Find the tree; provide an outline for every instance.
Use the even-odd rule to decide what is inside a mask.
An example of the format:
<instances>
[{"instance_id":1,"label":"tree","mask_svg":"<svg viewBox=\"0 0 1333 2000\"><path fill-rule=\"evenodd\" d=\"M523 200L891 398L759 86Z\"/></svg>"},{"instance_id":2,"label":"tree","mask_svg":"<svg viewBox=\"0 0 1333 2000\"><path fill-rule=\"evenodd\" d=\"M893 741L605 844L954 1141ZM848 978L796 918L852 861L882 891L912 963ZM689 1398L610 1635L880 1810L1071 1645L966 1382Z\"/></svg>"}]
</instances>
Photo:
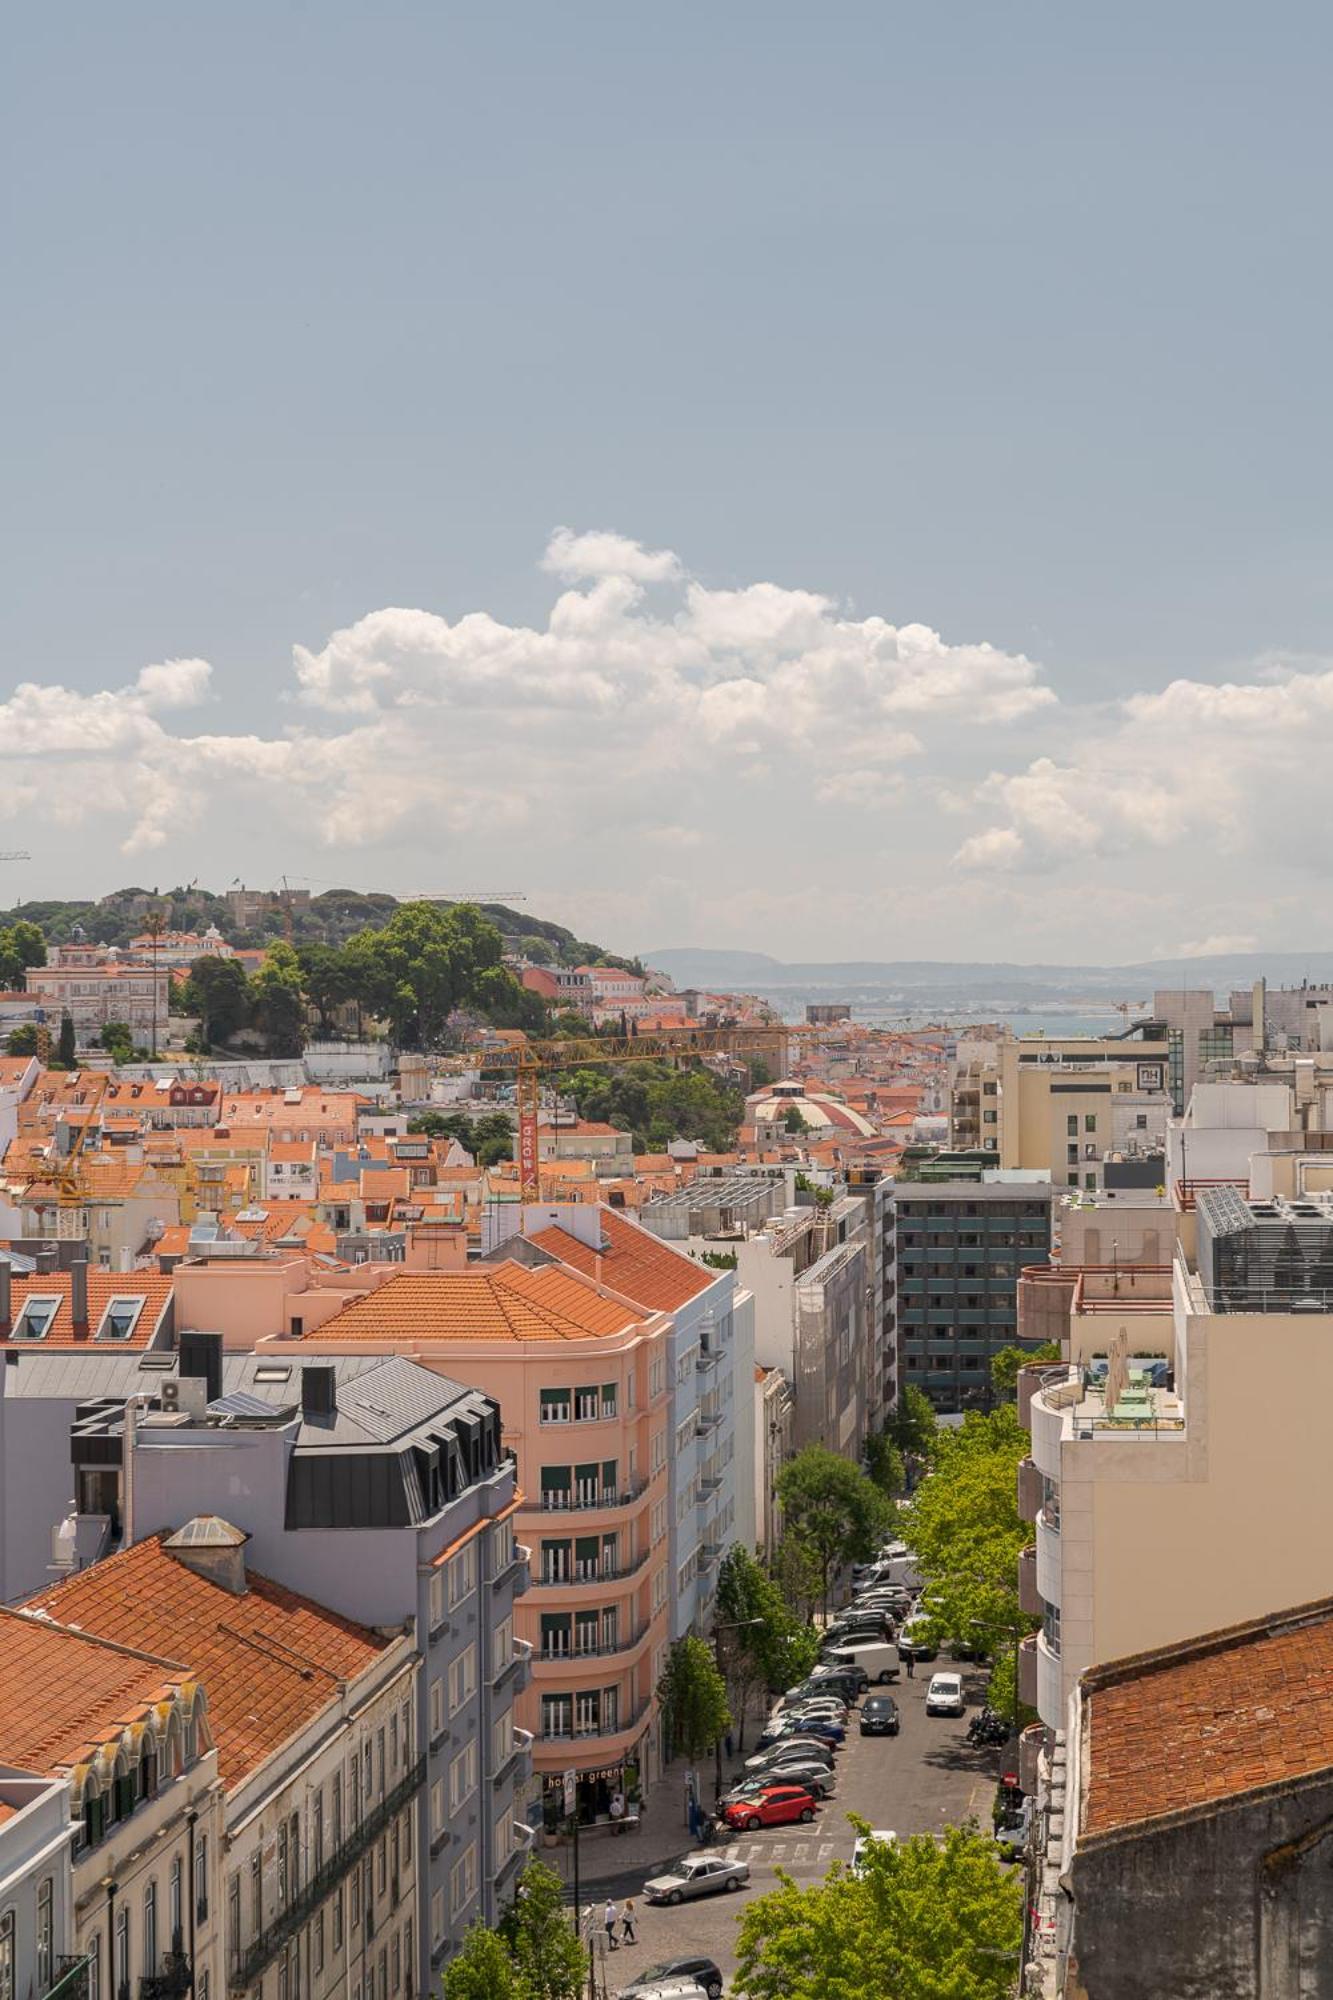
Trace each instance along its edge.
<instances>
[{"instance_id":1,"label":"tree","mask_svg":"<svg viewBox=\"0 0 1333 2000\"><path fill-rule=\"evenodd\" d=\"M808 1626L820 1599L822 1576L819 1560L809 1546L791 1534L782 1534L769 1558L769 1570L783 1600L800 1625Z\"/></svg>"},{"instance_id":2,"label":"tree","mask_svg":"<svg viewBox=\"0 0 1333 2000\"><path fill-rule=\"evenodd\" d=\"M808 1132L809 1127L799 1107L794 1103L787 1106L782 1117L783 1127L788 1134L799 1135Z\"/></svg>"},{"instance_id":3,"label":"tree","mask_svg":"<svg viewBox=\"0 0 1333 2000\"><path fill-rule=\"evenodd\" d=\"M201 1039L206 1047L228 1041L250 1018L250 993L244 969L239 960L211 955L202 956L193 962L188 980L181 996L181 1006L199 1017Z\"/></svg>"},{"instance_id":4,"label":"tree","mask_svg":"<svg viewBox=\"0 0 1333 2000\"><path fill-rule=\"evenodd\" d=\"M62 1067L68 1070L77 1067L77 1054L75 1026L71 1015L66 1009L62 1013L59 1031L57 1050L58 1059Z\"/></svg>"},{"instance_id":5,"label":"tree","mask_svg":"<svg viewBox=\"0 0 1333 2000\"><path fill-rule=\"evenodd\" d=\"M906 1471L902 1453L886 1431L874 1433L867 1439L865 1454L867 1471L871 1479L890 1500L897 1500L906 1490Z\"/></svg>"},{"instance_id":6,"label":"tree","mask_svg":"<svg viewBox=\"0 0 1333 2000\"><path fill-rule=\"evenodd\" d=\"M914 1384L906 1384L900 1391L897 1404L890 1413L884 1432L901 1453L906 1463L928 1463L933 1456L939 1428L933 1406L924 1392Z\"/></svg>"},{"instance_id":7,"label":"tree","mask_svg":"<svg viewBox=\"0 0 1333 2000\"><path fill-rule=\"evenodd\" d=\"M823 1608L827 1615L830 1585L834 1571L849 1562L868 1559L893 1518L890 1504L871 1480L847 1459L821 1445L809 1445L789 1460L778 1475L777 1491L788 1533L807 1545L819 1562Z\"/></svg>"},{"instance_id":8,"label":"tree","mask_svg":"<svg viewBox=\"0 0 1333 2000\"><path fill-rule=\"evenodd\" d=\"M131 1061L134 1051L134 1043L131 1029L125 1022L108 1022L97 1037L98 1044L111 1055L114 1062L119 1064Z\"/></svg>"},{"instance_id":9,"label":"tree","mask_svg":"<svg viewBox=\"0 0 1333 2000\"><path fill-rule=\"evenodd\" d=\"M331 1037L335 1026L333 1018L335 1008L350 996L350 980L344 956L340 951L322 942L303 944L297 954L305 993L319 1015L319 1031L322 1037Z\"/></svg>"},{"instance_id":10,"label":"tree","mask_svg":"<svg viewBox=\"0 0 1333 2000\"><path fill-rule=\"evenodd\" d=\"M0 930L0 985L9 990L25 990L26 974L30 967L44 964L46 959L46 942L42 932L33 922L19 920Z\"/></svg>"},{"instance_id":11,"label":"tree","mask_svg":"<svg viewBox=\"0 0 1333 2000\"><path fill-rule=\"evenodd\" d=\"M530 1858L525 1867L513 1902L505 1913L500 1929L523 2000L576 2000L579 1995L585 1968L583 1948L572 1930L564 1906L564 1888L560 1876L540 1862Z\"/></svg>"},{"instance_id":12,"label":"tree","mask_svg":"<svg viewBox=\"0 0 1333 2000\"><path fill-rule=\"evenodd\" d=\"M6 1041L6 1050L9 1055L17 1057L25 1057L36 1056L38 1052L38 1029L33 1023L25 1023L11 1031Z\"/></svg>"},{"instance_id":13,"label":"tree","mask_svg":"<svg viewBox=\"0 0 1333 2000\"><path fill-rule=\"evenodd\" d=\"M470 1927L459 1952L446 1967L443 1980L443 2000L529 2000L529 1991L519 1975L503 1940L496 1932L488 1930L478 1921Z\"/></svg>"},{"instance_id":14,"label":"tree","mask_svg":"<svg viewBox=\"0 0 1333 2000\"><path fill-rule=\"evenodd\" d=\"M299 964L294 949L283 941L269 946L265 960L249 982L252 1018L263 1037L267 1054L272 1057L292 1057L301 1055L305 1039L305 1003Z\"/></svg>"},{"instance_id":15,"label":"tree","mask_svg":"<svg viewBox=\"0 0 1333 2000\"><path fill-rule=\"evenodd\" d=\"M716 1607L717 1619L719 1634L724 1676L735 1701L740 1744L743 1749L746 1711L755 1692L770 1689L785 1689L803 1678L818 1657L818 1637L793 1615L774 1580L745 1548L734 1543L724 1556L719 1573Z\"/></svg>"},{"instance_id":16,"label":"tree","mask_svg":"<svg viewBox=\"0 0 1333 2000\"><path fill-rule=\"evenodd\" d=\"M871 1844L860 1878L836 1866L822 1882L803 1888L779 1870L780 1887L750 1904L741 1921L736 1991L752 2000L958 2000L1003 2000L1015 1990L1023 1935L1023 1884L1003 1869L992 1842L974 1828L953 1827L938 1844L933 1835L920 1834L895 1845Z\"/></svg>"},{"instance_id":17,"label":"tree","mask_svg":"<svg viewBox=\"0 0 1333 2000\"><path fill-rule=\"evenodd\" d=\"M1033 1623L1020 1612L1017 1591L1017 1553L1031 1541L1031 1530L1017 1512L1017 1469L1030 1444L1013 1406L1006 1404L987 1414L969 1413L960 1427L939 1433L934 1467L905 1510L905 1533L926 1580L935 1635L977 1650L995 1652L1020 1629L1029 1630Z\"/></svg>"},{"instance_id":18,"label":"tree","mask_svg":"<svg viewBox=\"0 0 1333 2000\"><path fill-rule=\"evenodd\" d=\"M712 1649L700 1638L690 1635L674 1643L656 1688L664 1726L675 1753L696 1761L723 1736L732 1724L725 1682L718 1670Z\"/></svg>"},{"instance_id":19,"label":"tree","mask_svg":"<svg viewBox=\"0 0 1333 2000\"><path fill-rule=\"evenodd\" d=\"M999 1350L991 1359L990 1368L991 1382L997 1397L1012 1401L1016 1399L1018 1373L1025 1366L1059 1362L1061 1358L1061 1348L1059 1342L1044 1342L1031 1347L1012 1345Z\"/></svg>"}]
</instances>

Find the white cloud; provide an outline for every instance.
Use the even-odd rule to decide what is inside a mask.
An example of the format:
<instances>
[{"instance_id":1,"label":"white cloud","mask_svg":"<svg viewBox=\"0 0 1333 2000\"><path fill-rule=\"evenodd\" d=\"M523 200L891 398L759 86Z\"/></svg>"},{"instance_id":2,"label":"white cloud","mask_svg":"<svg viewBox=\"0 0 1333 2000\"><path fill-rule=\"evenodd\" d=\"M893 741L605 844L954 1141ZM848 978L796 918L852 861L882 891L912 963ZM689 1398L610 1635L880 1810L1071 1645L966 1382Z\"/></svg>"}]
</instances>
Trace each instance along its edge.
<instances>
[{"instance_id":1,"label":"white cloud","mask_svg":"<svg viewBox=\"0 0 1333 2000\"><path fill-rule=\"evenodd\" d=\"M541 562L542 570L572 580L619 577L643 584L675 580L681 573L680 561L671 550L649 551L638 542L607 530L577 533L563 526L554 531Z\"/></svg>"},{"instance_id":2,"label":"white cloud","mask_svg":"<svg viewBox=\"0 0 1333 2000\"><path fill-rule=\"evenodd\" d=\"M1201 958L1253 952L1259 947L1256 936L1245 934L1213 934L1199 940L1187 941L1179 945L1179 955L1185 958Z\"/></svg>"}]
</instances>

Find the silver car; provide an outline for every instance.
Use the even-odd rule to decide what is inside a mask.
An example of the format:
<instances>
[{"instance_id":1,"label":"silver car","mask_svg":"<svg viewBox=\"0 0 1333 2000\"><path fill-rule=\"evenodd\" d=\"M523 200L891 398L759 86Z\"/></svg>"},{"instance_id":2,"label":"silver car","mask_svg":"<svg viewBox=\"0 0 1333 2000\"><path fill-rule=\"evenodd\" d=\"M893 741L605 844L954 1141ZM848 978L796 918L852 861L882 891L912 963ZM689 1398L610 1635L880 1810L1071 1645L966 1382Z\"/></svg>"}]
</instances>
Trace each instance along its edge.
<instances>
[{"instance_id":1,"label":"silver car","mask_svg":"<svg viewBox=\"0 0 1333 2000\"><path fill-rule=\"evenodd\" d=\"M739 1889L749 1880L750 1871L747 1864L709 1855L689 1855L672 1865L668 1871L647 1881L643 1888L643 1898L650 1903L678 1904L685 1900L714 1893Z\"/></svg>"}]
</instances>

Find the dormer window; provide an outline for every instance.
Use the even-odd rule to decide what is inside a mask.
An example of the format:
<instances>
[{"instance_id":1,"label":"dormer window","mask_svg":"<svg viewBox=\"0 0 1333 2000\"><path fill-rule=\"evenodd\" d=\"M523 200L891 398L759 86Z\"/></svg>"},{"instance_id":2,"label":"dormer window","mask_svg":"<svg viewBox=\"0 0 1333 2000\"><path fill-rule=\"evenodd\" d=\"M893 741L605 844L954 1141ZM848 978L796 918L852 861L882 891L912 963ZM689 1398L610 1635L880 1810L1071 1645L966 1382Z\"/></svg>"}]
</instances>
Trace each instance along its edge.
<instances>
[{"instance_id":1,"label":"dormer window","mask_svg":"<svg viewBox=\"0 0 1333 2000\"><path fill-rule=\"evenodd\" d=\"M49 1332L61 1302L60 1296L34 1296L27 1297L14 1323L12 1338L38 1340L45 1338Z\"/></svg>"},{"instance_id":2,"label":"dormer window","mask_svg":"<svg viewBox=\"0 0 1333 2000\"><path fill-rule=\"evenodd\" d=\"M112 1297L108 1303L96 1336L98 1340L128 1341L134 1332L146 1301L142 1296Z\"/></svg>"}]
</instances>

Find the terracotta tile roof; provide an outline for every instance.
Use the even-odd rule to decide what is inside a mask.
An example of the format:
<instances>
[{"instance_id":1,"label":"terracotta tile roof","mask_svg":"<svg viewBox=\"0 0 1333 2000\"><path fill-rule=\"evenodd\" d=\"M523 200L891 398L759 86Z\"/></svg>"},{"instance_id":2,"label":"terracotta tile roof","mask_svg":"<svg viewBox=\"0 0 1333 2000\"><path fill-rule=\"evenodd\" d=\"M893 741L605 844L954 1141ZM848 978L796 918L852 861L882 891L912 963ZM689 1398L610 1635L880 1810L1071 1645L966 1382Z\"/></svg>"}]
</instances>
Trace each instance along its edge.
<instances>
[{"instance_id":1,"label":"terracotta tile roof","mask_svg":"<svg viewBox=\"0 0 1333 2000\"><path fill-rule=\"evenodd\" d=\"M701 1272L698 1266L649 1232L608 1208L599 1208L605 1247L600 1253L557 1226L536 1234L533 1240L570 1267L605 1284L646 1310L674 1310L715 1282L716 1272Z\"/></svg>"},{"instance_id":2,"label":"terracotta tile roof","mask_svg":"<svg viewBox=\"0 0 1333 2000\"><path fill-rule=\"evenodd\" d=\"M0 1679L0 1757L5 1763L44 1775L67 1772L90 1759L101 1744L113 1739L194 1676L185 1668L70 1631L13 1610L0 1608L0 1648L6 1668Z\"/></svg>"},{"instance_id":3,"label":"terracotta tile roof","mask_svg":"<svg viewBox=\"0 0 1333 2000\"><path fill-rule=\"evenodd\" d=\"M59 1297L61 1301L49 1330L40 1341L23 1336L11 1344L19 1347L45 1351L58 1346L87 1345L97 1333L111 1298L142 1298L146 1301L128 1340L99 1342L95 1345L116 1350L146 1348L171 1298L173 1278L156 1271L140 1270L118 1273L89 1269L88 1277L89 1334L75 1341L71 1304L71 1277L68 1271L11 1278L12 1319L17 1324L27 1297ZM0 1335L0 1345L10 1345L10 1334Z\"/></svg>"},{"instance_id":4,"label":"terracotta tile roof","mask_svg":"<svg viewBox=\"0 0 1333 2000\"><path fill-rule=\"evenodd\" d=\"M358 1677L392 1642L250 1570L245 1594L239 1597L185 1567L163 1548L164 1535L157 1535L69 1577L31 1601L60 1624L183 1661L203 1683L222 1781L232 1789L295 1733L308 1725L338 1696L340 1683Z\"/></svg>"},{"instance_id":5,"label":"terracotta tile roof","mask_svg":"<svg viewBox=\"0 0 1333 2000\"><path fill-rule=\"evenodd\" d=\"M304 1338L322 1345L331 1340L403 1341L408 1343L579 1340L619 1333L636 1323L634 1313L553 1266L533 1271L516 1264L503 1264L487 1271L396 1274L368 1295L353 1302Z\"/></svg>"},{"instance_id":6,"label":"terracotta tile roof","mask_svg":"<svg viewBox=\"0 0 1333 2000\"><path fill-rule=\"evenodd\" d=\"M1235 1795L1333 1768L1333 1599L1091 1671L1084 1681L1089 1762L1080 1835L1096 1835L1175 1812L1200 1808Z\"/></svg>"}]
</instances>

